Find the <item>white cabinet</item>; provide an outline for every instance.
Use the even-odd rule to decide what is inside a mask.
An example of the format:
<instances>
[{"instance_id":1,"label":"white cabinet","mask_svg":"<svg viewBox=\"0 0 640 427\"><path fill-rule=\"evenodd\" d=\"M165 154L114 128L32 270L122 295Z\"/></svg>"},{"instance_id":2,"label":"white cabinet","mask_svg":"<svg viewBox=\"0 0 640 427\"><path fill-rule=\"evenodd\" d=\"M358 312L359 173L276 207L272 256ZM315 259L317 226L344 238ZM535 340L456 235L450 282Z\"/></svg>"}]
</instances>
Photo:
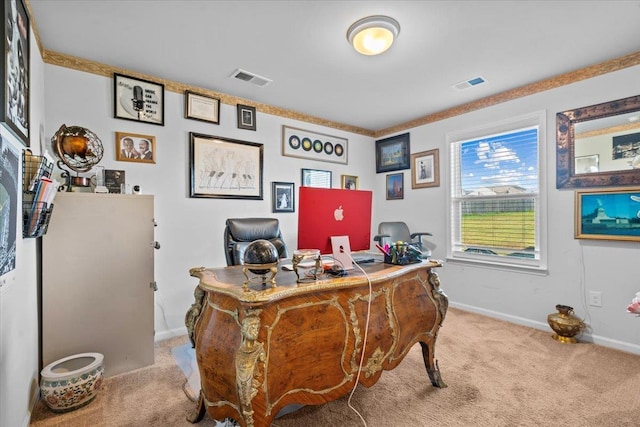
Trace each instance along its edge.
<instances>
[{"instance_id":1,"label":"white cabinet","mask_svg":"<svg viewBox=\"0 0 640 427\"><path fill-rule=\"evenodd\" d=\"M42 239L42 366L67 356L87 352L98 352L104 354L105 376L110 376L154 364L154 197L149 195L133 195L78 193L58 193L55 199L53 212L47 233Z\"/></svg>"}]
</instances>

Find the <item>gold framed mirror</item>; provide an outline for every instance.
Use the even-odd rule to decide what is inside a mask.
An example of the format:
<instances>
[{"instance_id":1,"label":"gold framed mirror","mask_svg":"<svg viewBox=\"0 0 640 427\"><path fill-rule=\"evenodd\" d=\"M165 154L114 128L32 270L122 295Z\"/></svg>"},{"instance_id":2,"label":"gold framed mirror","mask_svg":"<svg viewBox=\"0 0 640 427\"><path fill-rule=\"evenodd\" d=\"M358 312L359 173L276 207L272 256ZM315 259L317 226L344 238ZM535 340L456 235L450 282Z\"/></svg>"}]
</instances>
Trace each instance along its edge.
<instances>
[{"instance_id":1,"label":"gold framed mirror","mask_svg":"<svg viewBox=\"0 0 640 427\"><path fill-rule=\"evenodd\" d=\"M640 184L640 95L561 112L556 114L557 159L556 170L556 185L557 189L635 185Z\"/></svg>"}]
</instances>

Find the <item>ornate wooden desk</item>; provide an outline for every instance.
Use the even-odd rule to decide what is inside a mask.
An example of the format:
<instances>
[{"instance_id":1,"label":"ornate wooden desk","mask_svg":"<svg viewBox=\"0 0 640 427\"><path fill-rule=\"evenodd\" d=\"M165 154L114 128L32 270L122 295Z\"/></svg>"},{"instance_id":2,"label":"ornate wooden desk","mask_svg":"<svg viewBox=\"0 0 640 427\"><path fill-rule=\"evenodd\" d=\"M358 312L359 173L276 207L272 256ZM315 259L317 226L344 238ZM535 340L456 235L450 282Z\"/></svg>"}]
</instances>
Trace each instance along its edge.
<instances>
[{"instance_id":1,"label":"ornate wooden desk","mask_svg":"<svg viewBox=\"0 0 640 427\"><path fill-rule=\"evenodd\" d=\"M446 387L434 358L435 341L448 307L447 297L439 287L439 280L434 268L441 264L425 261L417 264L398 266L377 262L364 267L371 280L372 294L367 338L364 342L370 288L366 277L357 269L349 272L348 276L297 284L294 272L280 270L276 277L277 287L264 286L259 283L250 283L247 291L241 286L245 279L241 266L212 269L202 267L190 269L190 274L200 279L195 291L195 302L187 312L185 320L191 341L194 346L201 379L201 389L197 406L188 421L199 422L207 412L214 419L234 418L243 426L268 427L281 408L291 404L315 405L331 401L349 393L357 381L364 343L366 347L358 382L368 387L376 383L382 372L396 367L415 343L420 342L426 369L432 384L437 387Z\"/></svg>"}]
</instances>

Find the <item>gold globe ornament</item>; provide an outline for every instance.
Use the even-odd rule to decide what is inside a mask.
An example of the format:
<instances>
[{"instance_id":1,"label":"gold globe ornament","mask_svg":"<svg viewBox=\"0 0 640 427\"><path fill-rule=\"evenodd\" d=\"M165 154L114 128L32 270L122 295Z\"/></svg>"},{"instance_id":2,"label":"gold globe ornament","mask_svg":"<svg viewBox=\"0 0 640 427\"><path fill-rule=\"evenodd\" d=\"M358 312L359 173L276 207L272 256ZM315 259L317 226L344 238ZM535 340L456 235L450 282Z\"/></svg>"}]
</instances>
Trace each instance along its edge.
<instances>
[{"instance_id":1,"label":"gold globe ornament","mask_svg":"<svg viewBox=\"0 0 640 427\"><path fill-rule=\"evenodd\" d=\"M99 163L103 156L104 151L102 143L98 136L93 132L86 128L78 126L66 126L64 123L53 136L51 140L51 146L53 151L58 158L57 166L63 171L61 177L66 179L66 190L71 191L72 186L83 187L89 187L91 184L91 177L80 176L79 174L89 172L93 167ZM76 176L71 176L73 170ZM71 171L66 170L64 166L71 170Z\"/></svg>"}]
</instances>

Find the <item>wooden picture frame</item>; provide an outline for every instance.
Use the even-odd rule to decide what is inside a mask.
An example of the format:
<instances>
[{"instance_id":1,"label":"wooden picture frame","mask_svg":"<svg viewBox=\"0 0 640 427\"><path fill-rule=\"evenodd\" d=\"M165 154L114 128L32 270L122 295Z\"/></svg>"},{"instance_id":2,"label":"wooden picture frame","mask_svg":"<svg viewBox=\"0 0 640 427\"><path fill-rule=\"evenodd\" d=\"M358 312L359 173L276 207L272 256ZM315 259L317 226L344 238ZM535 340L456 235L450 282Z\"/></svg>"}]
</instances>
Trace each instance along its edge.
<instances>
[{"instance_id":1,"label":"wooden picture frame","mask_svg":"<svg viewBox=\"0 0 640 427\"><path fill-rule=\"evenodd\" d=\"M439 168L439 150L436 149L425 151L411 154L411 165L412 189L426 188L431 187L437 187L440 185Z\"/></svg>"},{"instance_id":2,"label":"wooden picture frame","mask_svg":"<svg viewBox=\"0 0 640 427\"><path fill-rule=\"evenodd\" d=\"M272 182L272 213L295 212L295 184L290 182Z\"/></svg>"},{"instance_id":3,"label":"wooden picture frame","mask_svg":"<svg viewBox=\"0 0 640 427\"><path fill-rule=\"evenodd\" d=\"M256 108L248 105L237 104L237 128L242 129L256 131Z\"/></svg>"},{"instance_id":4,"label":"wooden picture frame","mask_svg":"<svg viewBox=\"0 0 640 427\"><path fill-rule=\"evenodd\" d=\"M388 174L386 177L386 200L399 200L404 198L404 173L396 173L394 174Z\"/></svg>"},{"instance_id":5,"label":"wooden picture frame","mask_svg":"<svg viewBox=\"0 0 640 427\"><path fill-rule=\"evenodd\" d=\"M376 173L380 173L398 170L410 169L410 133L405 133L376 141Z\"/></svg>"},{"instance_id":6,"label":"wooden picture frame","mask_svg":"<svg viewBox=\"0 0 640 427\"><path fill-rule=\"evenodd\" d=\"M359 187L359 181L358 176L346 175L341 175L341 188L344 189L357 190Z\"/></svg>"},{"instance_id":7,"label":"wooden picture frame","mask_svg":"<svg viewBox=\"0 0 640 427\"><path fill-rule=\"evenodd\" d=\"M130 133L126 132L116 132L116 160L143 163L156 163L156 140L155 136Z\"/></svg>"},{"instance_id":8,"label":"wooden picture frame","mask_svg":"<svg viewBox=\"0 0 640 427\"><path fill-rule=\"evenodd\" d=\"M0 119L5 127L26 147L30 147L30 25L29 16L23 0L2 0L4 35L4 54L0 60L0 77L4 83L4 98L0 106Z\"/></svg>"},{"instance_id":9,"label":"wooden picture frame","mask_svg":"<svg viewBox=\"0 0 640 427\"><path fill-rule=\"evenodd\" d=\"M190 198L215 198L263 200L263 144L256 143L190 132Z\"/></svg>"},{"instance_id":10,"label":"wooden picture frame","mask_svg":"<svg viewBox=\"0 0 640 427\"><path fill-rule=\"evenodd\" d=\"M292 127L283 125L282 130L282 155L290 157L312 160L343 164L348 164L348 139L339 137Z\"/></svg>"},{"instance_id":11,"label":"wooden picture frame","mask_svg":"<svg viewBox=\"0 0 640 427\"><path fill-rule=\"evenodd\" d=\"M321 188L332 188L332 172L325 170L310 169L302 168L301 171L301 186Z\"/></svg>"},{"instance_id":12,"label":"wooden picture frame","mask_svg":"<svg viewBox=\"0 0 640 427\"><path fill-rule=\"evenodd\" d=\"M200 94L187 90L185 92L185 118L202 121L215 124L219 124L220 104L220 99Z\"/></svg>"},{"instance_id":13,"label":"wooden picture frame","mask_svg":"<svg viewBox=\"0 0 640 427\"><path fill-rule=\"evenodd\" d=\"M579 239L612 240L625 241L640 241L640 187L627 187L598 190L575 191L575 229L574 238Z\"/></svg>"},{"instance_id":14,"label":"wooden picture frame","mask_svg":"<svg viewBox=\"0 0 640 427\"><path fill-rule=\"evenodd\" d=\"M114 117L116 118L164 126L164 84L115 73L114 74Z\"/></svg>"}]
</instances>

